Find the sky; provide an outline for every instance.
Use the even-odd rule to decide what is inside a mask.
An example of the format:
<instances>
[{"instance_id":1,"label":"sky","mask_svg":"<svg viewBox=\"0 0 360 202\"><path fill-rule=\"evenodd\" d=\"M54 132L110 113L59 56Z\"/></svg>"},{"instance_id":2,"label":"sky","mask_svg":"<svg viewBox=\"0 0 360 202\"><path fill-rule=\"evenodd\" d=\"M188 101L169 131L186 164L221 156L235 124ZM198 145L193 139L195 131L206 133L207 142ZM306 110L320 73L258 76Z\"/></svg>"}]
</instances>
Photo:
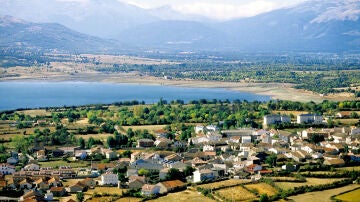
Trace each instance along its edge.
<instances>
[{"instance_id":1,"label":"sky","mask_svg":"<svg viewBox=\"0 0 360 202\"><path fill-rule=\"evenodd\" d=\"M303 2L308 0L118 0L118 1L126 3L137 6L142 8L151 9L165 6L169 6L174 10L181 13L185 14L198 15L217 20L227 20L235 18L246 17L254 16L259 14L281 8L291 7L299 3ZM65 1L86 2L91 0L57 0L60 1Z\"/></svg>"},{"instance_id":2,"label":"sky","mask_svg":"<svg viewBox=\"0 0 360 202\"><path fill-rule=\"evenodd\" d=\"M221 20L228 20L234 18L244 17L248 17L256 15L262 13L271 11L276 9L290 7L307 0L118 0L120 1L134 5L144 8L155 8L163 6L169 6L176 11L182 13L187 14L200 15L205 16L212 19Z\"/></svg>"}]
</instances>

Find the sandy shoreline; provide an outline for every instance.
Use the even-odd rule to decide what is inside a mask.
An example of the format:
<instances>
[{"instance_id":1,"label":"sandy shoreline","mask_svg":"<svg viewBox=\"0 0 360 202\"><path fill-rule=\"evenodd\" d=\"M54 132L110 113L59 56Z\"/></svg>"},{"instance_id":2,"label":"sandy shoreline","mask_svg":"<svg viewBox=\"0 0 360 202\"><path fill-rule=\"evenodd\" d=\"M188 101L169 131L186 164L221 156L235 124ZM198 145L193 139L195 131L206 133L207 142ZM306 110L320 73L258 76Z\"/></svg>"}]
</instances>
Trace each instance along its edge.
<instances>
[{"instance_id":1,"label":"sandy shoreline","mask_svg":"<svg viewBox=\"0 0 360 202\"><path fill-rule=\"evenodd\" d=\"M321 102L326 99L329 100L337 100L335 101L354 99L346 96L325 96L323 97L317 94L303 90L293 88L293 84L279 83L253 83L231 82L204 81L184 79L180 80L178 79L168 80L163 78L139 75L132 73L121 73L107 74L95 72L87 72L86 74L82 73L73 75L55 74L30 74L22 75L19 77L10 77L0 78L0 81L46 81L50 82L73 81L96 82L119 83L144 84L145 85L160 85L186 87L219 88L224 88L229 90L247 92L263 95L267 95L274 99L287 100L303 102L307 102L312 101L317 102Z\"/></svg>"},{"instance_id":2,"label":"sandy shoreline","mask_svg":"<svg viewBox=\"0 0 360 202\"><path fill-rule=\"evenodd\" d=\"M282 83L256 83L234 82L205 81L186 79L166 79L162 77L156 77L145 75L139 72L119 73L104 73L96 71L85 64L63 63L51 63L53 67L52 68L40 67L22 67L0 68L0 81L53 81L74 81L97 82L120 83L128 83L150 85L162 85L186 87L220 88L230 89L228 90L247 92L269 96L273 99L287 100L303 102L313 101L319 103L326 99L329 100L339 101L346 100L351 100L355 99L347 94L340 94L324 96L308 91L293 88L294 84ZM8 76L10 75L17 75L15 76Z\"/></svg>"}]
</instances>

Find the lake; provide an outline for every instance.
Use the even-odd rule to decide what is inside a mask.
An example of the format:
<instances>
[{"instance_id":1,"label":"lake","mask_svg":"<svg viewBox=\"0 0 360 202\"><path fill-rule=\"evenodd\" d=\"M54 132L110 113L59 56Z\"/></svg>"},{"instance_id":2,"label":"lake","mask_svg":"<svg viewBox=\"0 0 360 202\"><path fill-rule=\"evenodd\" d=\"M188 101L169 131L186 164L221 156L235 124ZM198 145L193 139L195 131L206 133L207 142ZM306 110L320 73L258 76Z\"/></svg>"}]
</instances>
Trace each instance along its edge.
<instances>
[{"instance_id":1,"label":"lake","mask_svg":"<svg viewBox=\"0 0 360 202\"><path fill-rule=\"evenodd\" d=\"M219 88L200 88L180 87L156 85L134 84L112 83L88 82L55 82L33 81L17 82L0 82L0 111L22 108L54 107L61 106L74 106L90 104L110 104L115 102L136 100L148 103L156 103L161 99L169 101L180 99L186 102L193 100L205 99L212 100L212 99L223 100L227 99L231 101L236 99L252 101L256 100L261 101L266 101L270 100L270 96L260 95L252 93L235 91Z\"/></svg>"}]
</instances>

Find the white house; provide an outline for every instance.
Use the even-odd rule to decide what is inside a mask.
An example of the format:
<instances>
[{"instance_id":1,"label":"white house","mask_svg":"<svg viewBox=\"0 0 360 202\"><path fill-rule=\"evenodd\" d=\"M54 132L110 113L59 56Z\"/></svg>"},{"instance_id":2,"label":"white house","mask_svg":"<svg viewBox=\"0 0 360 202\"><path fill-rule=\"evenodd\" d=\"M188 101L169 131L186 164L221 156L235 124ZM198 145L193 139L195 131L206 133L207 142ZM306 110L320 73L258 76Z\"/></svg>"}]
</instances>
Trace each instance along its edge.
<instances>
[{"instance_id":1,"label":"white house","mask_svg":"<svg viewBox=\"0 0 360 202\"><path fill-rule=\"evenodd\" d=\"M146 196L159 194L160 192L160 186L154 185L146 184L142 186L142 190L141 191L142 195Z\"/></svg>"},{"instance_id":2,"label":"white house","mask_svg":"<svg viewBox=\"0 0 360 202\"><path fill-rule=\"evenodd\" d=\"M214 180L216 177L216 173L209 169L204 169L202 170L197 170L193 172L193 182L195 183L200 182L206 180Z\"/></svg>"},{"instance_id":3,"label":"white house","mask_svg":"<svg viewBox=\"0 0 360 202\"><path fill-rule=\"evenodd\" d=\"M290 123L290 121L291 121L289 116L283 115L266 115L265 117L264 115L263 124L266 125L281 123Z\"/></svg>"},{"instance_id":4,"label":"white house","mask_svg":"<svg viewBox=\"0 0 360 202\"><path fill-rule=\"evenodd\" d=\"M23 169L23 170L28 171L36 171L40 170L40 166L36 164L30 164L26 165Z\"/></svg>"},{"instance_id":5,"label":"white house","mask_svg":"<svg viewBox=\"0 0 360 202\"><path fill-rule=\"evenodd\" d=\"M204 153L206 151L214 151L215 150L214 146L208 145L204 145L203 149Z\"/></svg>"},{"instance_id":6,"label":"white house","mask_svg":"<svg viewBox=\"0 0 360 202\"><path fill-rule=\"evenodd\" d=\"M195 133L197 134L203 132L204 134L204 131L205 127L201 125L198 125L194 127Z\"/></svg>"},{"instance_id":7,"label":"white house","mask_svg":"<svg viewBox=\"0 0 360 202\"><path fill-rule=\"evenodd\" d=\"M0 173L4 175L6 175L13 174L15 171L15 166L5 163L1 163L3 164L0 164Z\"/></svg>"},{"instance_id":8,"label":"white house","mask_svg":"<svg viewBox=\"0 0 360 202\"><path fill-rule=\"evenodd\" d=\"M208 125L207 127L206 125L206 130L209 131L213 131L214 132L218 130L218 127L214 125Z\"/></svg>"},{"instance_id":9,"label":"white house","mask_svg":"<svg viewBox=\"0 0 360 202\"><path fill-rule=\"evenodd\" d=\"M251 136L242 136L241 139L242 137L241 143L251 143L251 138L252 140Z\"/></svg>"},{"instance_id":10,"label":"white house","mask_svg":"<svg viewBox=\"0 0 360 202\"><path fill-rule=\"evenodd\" d=\"M117 174L109 173L104 173L106 174L102 174L101 177L100 185L118 185L118 178Z\"/></svg>"},{"instance_id":11,"label":"white house","mask_svg":"<svg viewBox=\"0 0 360 202\"><path fill-rule=\"evenodd\" d=\"M323 123L323 117L321 115L311 114L299 114L301 115L297 115L297 123L300 124L308 123L315 124L319 124Z\"/></svg>"}]
</instances>

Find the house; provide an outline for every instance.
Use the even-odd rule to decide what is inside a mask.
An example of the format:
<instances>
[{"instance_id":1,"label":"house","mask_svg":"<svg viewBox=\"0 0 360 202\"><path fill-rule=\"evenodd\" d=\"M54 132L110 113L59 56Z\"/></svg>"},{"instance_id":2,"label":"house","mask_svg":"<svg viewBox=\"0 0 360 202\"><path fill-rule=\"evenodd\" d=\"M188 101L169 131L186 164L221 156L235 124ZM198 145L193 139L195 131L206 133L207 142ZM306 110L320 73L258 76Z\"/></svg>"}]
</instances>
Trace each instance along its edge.
<instances>
[{"instance_id":1,"label":"house","mask_svg":"<svg viewBox=\"0 0 360 202\"><path fill-rule=\"evenodd\" d=\"M166 138L168 133L168 131L163 129L158 129L160 130L155 130L154 133L157 138Z\"/></svg>"},{"instance_id":2,"label":"house","mask_svg":"<svg viewBox=\"0 0 360 202\"><path fill-rule=\"evenodd\" d=\"M19 161L18 158L13 157L9 157L8 159L7 157L7 163L12 165L16 165Z\"/></svg>"},{"instance_id":3,"label":"house","mask_svg":"<svg viewBox=\"0 0 360 202\"><path fill-rule=\"evenodd\" d=\"M279 139L285 142L289 143L291 138L295 136L296 135L290 132L280 130L279 132L278 130L278 133Z\"/></svg>"},{"instance_id":4,"label":"house","mask_svg":"<svg viewBox=\"0 0 360 202\"><path fill-rule=\"evenodd\" d=\"M26 165L23 169L23 170L28 171L39 171L40 170L40 166L36 164L30 164Z\"/></svg>"},{"instance_id":5,"label":"house","mask_svg":"<svg viewBox=\"0 0 360 202\"><path fill-rule=\"evenodd\" d=\"M32 182L29 178L25 178L27 179L22 180L19 184L20 189L30 189L34 186L32 186Z\"/></svg>"},{"instance_id":6,"label":"house","mask_svg":"<svg viewBox=\"0 0 360 202\"><path fill-rule=\"evenodd\" d=\"M92 188L96 186L96 181L94 179L90 178L85 178L84 180L80 181L82 184L90 188Z\"/></svg>"},{"instance_id":7,"label":"house","mask_svg":"<svg viewBox=\"0 0 360 202\"><path fill-rule=\"evenodd\" d=\"M291 121L289 116L283 115L266 115L265 117L264 115L263 121L263 125L267 126L273 124L286 123L290 123L290 121Z\"/></svg>"},{"instance_id":8,"label":"house","mask_svg":"<svg viewBox=\"0 0 360 202\"><path fill-rule=\"evenodd\" d=\"M203 133L205 133L204 128L205 130L205 127L201 125L198 125L194 127L194 130L196 134Z\"/></svg>"},{"instance_id":9,"label":"house","mask_svg":"<svg viewBox=\"0 0 360 202\"><path fill-rule=\"evenodd\" d=\"M322 124L323 122L323 117L321 115L313 114L299 114L301 115L297 115L297 123L300 124Z\"/></svg>"},{"instance_id":10,"label":"house","mask_svg":"<svg viewBox=\"0 0 360 202\"><path fill-rule=\"evenodd\" d=\"M210 145L204 145L203 148L204 153L206 151L214 151L215 149L215 147Z\"/></svg>"},{"instance_id":11,"label":"house","mask_svg":"<svg viewBox=\"0 0 360 202\"><path fill-rule=\"evenodd\" d=\"M154 145L158 148L165 148L169 147L169 146L172 142L172 141L166 138L158 138L154 143Z\"/></svg>"},{"instance_id":12,"label":"house","mask_svg":"<svg viewBox=\"0 0 360 202\"><path fill-rule=\"evenodd\" d=\"M339 158L334 158L336 159L325 159L323 164L326 165L338 167L344 166L345 165L345 161L344 160Z\"/></svg>"},{"instance_id":13,"label":"house","mask_svg":"<svg viewBox=\"0 0 360 202\"><path fill-rule=\"evenodd\" d=\"M87 154L86 150L75 150L75 154L74 155L76 159L81 159L82 160L86 159L87 155Z\"/></svg>"},{"instance_id":14,"label":"house","mask_svg":"<svg viewBox=\"0 0 360 202\"><path fill-rule=\"evenodd\" d=\"M118 158L118 153L109 149L107 149L103 151L104 155L105 155L106 159L110 159L110 160Z\"/></svg>"},{"instance_id":15,"label":"house","mask_svg":"<svg viewBox=\"0 0 360 202\"><path fill-rule=\"evenodd\" d=\"M341 111L335 114L337 115L334 115L338 118L349 118L350 117L352 112L350 111Z\"/></svg>"},{"instance_id":16,"label":"house","mask_svg":"<svg viewBox=\"0 0 360 202\"><path fill-rule=\"evenodd\" d=\"M57 197L61 197L65 195L66 193L66 191L64 187L51 187L50 190L51 193L53 193L53 196Z\"/></svg>"},{"instance_id":17,"label":"house","mask_svg":"<svg viewBox=\"0 0 360 202\"><path fill-rule=\"evenodd\" d=\"M137 142L137 146L135 147L140 148L152 147L154 145L154 141L150 139L139 139Z\"/></svg>"},{"instance_id":18,"label":"house","mask_svg":"<svg viewBox=\"0 0 360 202\"><path fill-rule=\"evenodd\" d=\"M242 136L241 139L241 143L251 143L252 139L252 137L250 136Z\"/></svg>"},{"instance_id":19,"label":"house","mask_svg":"<svg viewBox=\"0 0 360 202\"><path fill-rule=\"evenodd\" d=\"M246 166L244 169L245 171L250 173L254 173L258 171L262 170L262 166L260 165L254 164L253 164Z\"/></svg>"},{"instance_id":20,"label":"house","mask_svg":"<svg viewBox=\"0 0 360 202\"><path fill-rule=\"evenodd\" d=\"M168 175L169 168L165 168L161 170L160 169L159 175L159 179L162 180L166 179L167 173Z\"/></svg>"},{"instance_id":21,"label":"house","mask_svg":"<svg viewBox=\"0 0 360 202\"><path fill-rule=\"evenodd\" d=\"M50 191L49 189L47 193L45 193L44 198L46 201L53 201L54 194L51 192Z\"/></svg>"},{"instance_id":22,"label":"house","mask_svg":"<svg viewBox=\"0 0 360 202\"><path fill-rule=\"evenodd\" d=\"M118 175L113 173L106 173L101 175L100 185L118 185Z\"/></svg>"},{"instance_id":23,"label":"house","mask_svg":"<svg viewBox=\"0 0 360 202\"><path fill-rule=\"evenodd\" d=\"M127 184L129 188L129 189L138 190L136 189L141 189L145 183L145 176L144 178L143 176L144 180L139 179L135 179L131 180L129 178L129 182Z\"/></svg>"},{"instance_id":24,"label":"house","mask_svg":"<svg viewBox=\"0 0 360 202\"><path fill-rule=\"evenodd\" d=\"M1 163L0 166L0 174L6 175L13 174L15 171L15 166L5 163Z\"/></svg>"},{"instance_id":25,"label":"house","mask_svg":"<svg viewBox=\"0 0 360 202\"><path fill-rule=\"evenodd\" d=\"M142 186L141 193L143 196L147 196L156 195L160 193L160 187L156 185L145 184Z\"/></svg>"},{"instance_id":26,"label":"house","mask_svg":"<svg viewBox=\"0 0 360 202\"><path fill-rule=\"evenodd\" d=\"M157 184L156 185L160 187L160 189L159 193L161 194L168 193L173 191L180 190L186 188L186 184L179 180L172 180L170 181L166 181L160 182Z\"/></svg>"},{"instance_id":27,"label":"house","mask_svg":"<svg viewBox=\"0 0 360 202\"><path fill-rule=\"evenodd\" d=\"M37 180L33 182L33 183L37 189L44 190L48 190L49 188L49 186L48 181L47 181L42 178L41 178Z\"/></svg>"},{"instance_id":28,"label":"house","mask_svg":"<svg viewBox=\"0 0 360 202\"><path fill-rule=\"evenodd\" d=\"M20 201L45 201L45 200L41 192L37 190L30 190L20 197Z\"/></svg>"},{"instance_id":29,"label":"house","mask_svg":"<svg viewBox=\"0 0 360 202\"><path fill-rule=\"evenodd\" d=\"M76 183L76 184L69 186L66 190L67 192L72 193L81 192L85 191L86 187L85 185L79 182Z\"/></svg>"},{"instance_id":30,"label":"house","mask_svg":"<svg viewBox=\"0 0 360 202\"><path fill-rule=\"evenodd\" d=\"M49 179L48 182L49 186L52 187L57 187L62 185L60 181L59 181L53 177Z\"/></svg>"},{"instance_id":31,"label":"house","mask_svg":"<svg viewBox=\"0 0 360 202\"><path fill-rule=\"evenodd\" d=\"M208 169L205 169L201 170L197 170L193 172L193 182L195 183L207 180L212 180L216 179L217 176L216 176L215 172L211 171L213 170Z\"/></svg>"}]
</instances>

